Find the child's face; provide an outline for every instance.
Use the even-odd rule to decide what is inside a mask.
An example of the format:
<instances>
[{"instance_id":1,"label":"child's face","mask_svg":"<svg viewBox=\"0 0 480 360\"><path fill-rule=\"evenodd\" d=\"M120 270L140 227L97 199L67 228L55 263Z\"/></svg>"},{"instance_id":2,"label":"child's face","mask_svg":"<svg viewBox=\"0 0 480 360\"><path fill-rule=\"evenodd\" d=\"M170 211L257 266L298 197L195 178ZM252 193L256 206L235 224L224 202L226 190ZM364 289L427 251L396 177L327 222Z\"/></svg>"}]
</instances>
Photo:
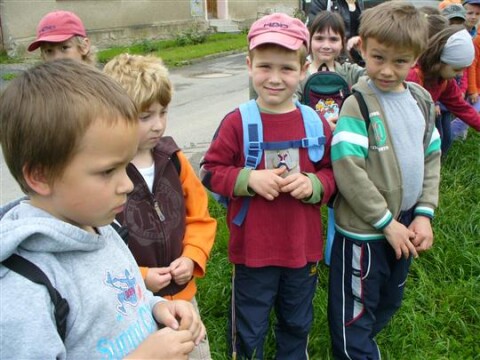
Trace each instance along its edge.
<instances>
[{"instance_id":1,"label":"child's face","mask_svg":"<svg viewBox=\"0 0 480 360\"><path fill-rule=\"evenodd\" d=\"M331 29L325 30L317 32L312 36L311 45L311 51L313 58L314 63L320 65L323 63L331 64L340 54L342 50L343 46L341 35L334 33Z\"/></svg>"},{"instance_id":2,"label":"child's face","mask_svg":"<svg viewBox=\"0 0 480 360\"><path fill-rule=\"evenodd\" d=\"M441 67L440 68L440 77L446 80L452 79L458 76L463 76L463 73L466 68L455 68L450 65L442 63Z\"/></svg>"},{"instance_id":3,"label":"child's face","mask_svg":"<svg viewBox=\"0 0 480 360\"><path fill-rule=\"evenodd\" d=\"M166 127L168 108L162 106L159 102L154 102L148 109L139 114L139 151L152 149L156 146L163 135Z\"/></svg>"},{"instance_id":4,"label":"child's face","mask_svg":"<svg viewBox=\"0 0 480 360\"><path fill-rule=\"evenodd\" d=\"M477 25L477 24L480 19L480 6L478 5L466 4L464 5L466 12L466 20L465 25L467 28L471 28Z\"/></svg>"},{"instance_id":5,"label":"child's face","mask_svg":"<svg viewBox=\"0 0 480 360\"><path fill-rule=\"evenodd\" d=\"M43 59L47 62L62 59L70 59L82 62L82 57L86 55L89 50L89 46L88 39L83 39L85 43L84 46L79 46L72 37L71 39L58 43L46 42L42 43L40 47Z\"/></svg>"},{"instance_id":6,"label":"child's face","mask_svg":"<svg viewBox=\"0 0 480 360\"><path fill-rule=\"evenodd\" d=\"M59 219L88 231L93 231L94 227L110 224L117 214L121 212L126 201L127 194L133 189L133 185L126 173L126 167L136 153L138 144L138 128L120 121L111 126L103 120L97 119L87 130L79 145L78 152L74 155L61 176L53 181L49 188L48 193L43 196L35 196L41 203L40 207Z\"/></svg>"},{"instance_id":7,"label":"child's face","mask_svg":"<svg viewBox=\"0 0 480 360\"><path fill-rule=\"evenodd\" d=\"M394 92L399 92L404 90L403 82L409 72L410 68L414 66L416 60L414 52L412 50L383 45L373 38L368 38L366 42L363 42L362 49L363 57L365 61L365 66L367 73L370 78L379 89L383 91Z\"/></svg>"},{"instance_id":8,"label":"child's face","mask_svg":"<svg viewBox=\"0 0 480 360\"><path fill-rule=\"evenodd\" d=\"M293 110L294 106L292 101L292 97L300 81L304 79L308 62L303 66L301 65L298 53L293 51L288 51L273 47L268 48L257 48L252 61L247 56L247 63L253 86L258 96L257 101L260 107L275 112L281 113Z\"/></svg>"}]
</instances>

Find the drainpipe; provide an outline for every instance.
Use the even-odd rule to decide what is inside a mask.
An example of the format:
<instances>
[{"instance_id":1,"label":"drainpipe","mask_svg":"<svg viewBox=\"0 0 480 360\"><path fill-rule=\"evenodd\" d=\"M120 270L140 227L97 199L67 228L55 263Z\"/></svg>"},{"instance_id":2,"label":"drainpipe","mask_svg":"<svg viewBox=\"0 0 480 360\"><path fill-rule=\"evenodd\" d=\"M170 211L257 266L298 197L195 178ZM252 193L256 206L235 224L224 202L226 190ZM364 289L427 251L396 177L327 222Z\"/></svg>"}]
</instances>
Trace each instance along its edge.
<instances>
[{"instance_id":1,"label":"drainpipe","mask_svg":"<svg viewBox=\"0 0 480 360\"><path fill-rule=\"evenodd\" d=\"M0 14L0 41L1 39L0 49L1 49L5 50L5 46L3 34L2 19L2 18Z\"/></svg>"}]
</instances>

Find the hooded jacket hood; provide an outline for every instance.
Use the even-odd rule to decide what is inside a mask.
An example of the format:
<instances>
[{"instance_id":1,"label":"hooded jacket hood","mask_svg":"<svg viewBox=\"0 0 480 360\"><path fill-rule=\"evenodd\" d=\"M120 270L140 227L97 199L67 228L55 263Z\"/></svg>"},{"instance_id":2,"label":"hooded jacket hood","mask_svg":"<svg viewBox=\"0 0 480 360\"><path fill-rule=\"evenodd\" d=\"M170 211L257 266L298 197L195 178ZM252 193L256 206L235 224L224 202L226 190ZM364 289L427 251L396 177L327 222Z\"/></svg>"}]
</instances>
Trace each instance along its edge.
<instances>
[{"instance_id":1,"label":"hooded jacket hood","mask_svg":"<svg viewBox=\"0 0 480 360\"><path fill-rule=\"evenodd\" d=\"M35 283L0 264L0 328L9 330L4 332L0 338L3 359L35 358L48 359L82 358L87 359L104 357L122 358L136 348L149 334L158 328L152 314L152 308L161 298L155 297L146 288L136 262L121 238L111 226L99 227L96 234L90 233L56 218L44 211L31 205L26 198L6 205L0 209L0 258L1 262L15 252L38 266L69 304L70 310L67 320L66 337L64 343L58 333L53 313L53 303L45 286Z\"/></svg>"}]
</instances>

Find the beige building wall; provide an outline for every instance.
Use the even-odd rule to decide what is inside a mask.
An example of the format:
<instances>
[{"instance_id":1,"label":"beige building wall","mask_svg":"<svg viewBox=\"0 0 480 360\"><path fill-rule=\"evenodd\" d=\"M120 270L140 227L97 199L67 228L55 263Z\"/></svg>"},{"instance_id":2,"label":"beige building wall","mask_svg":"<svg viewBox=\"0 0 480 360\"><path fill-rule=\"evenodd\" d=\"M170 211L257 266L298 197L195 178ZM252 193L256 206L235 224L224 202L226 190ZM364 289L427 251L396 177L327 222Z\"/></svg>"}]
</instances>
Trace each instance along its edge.
<instances>
[{"instance_id":1,"label":"beige building wall","mask_svg":"<svg viewBox=\"0 0 480 360\"><path fill-rule=\"evenodd\" d=\"M268 1L254 0L104 0L97 1L84 0L0 0L0 49L6 50L10 56L33 55L26 52L29 43L35 39L35 33L38 22L46 13L59 9L73 11L81 18L93 45L100 49L108 46L126 44L145 39L156 39L173 38L182 31L192 27L192 22L199 22L202 28L209 28L208 18L224 19L231 20L243 27L247 27L256 19L266 13L277 11L293 14L294 9L299 7L299 0ZM206 11L213 6L214 14ZM32 56L38 56L38 52Z\"/></svg>"}]
</instances>

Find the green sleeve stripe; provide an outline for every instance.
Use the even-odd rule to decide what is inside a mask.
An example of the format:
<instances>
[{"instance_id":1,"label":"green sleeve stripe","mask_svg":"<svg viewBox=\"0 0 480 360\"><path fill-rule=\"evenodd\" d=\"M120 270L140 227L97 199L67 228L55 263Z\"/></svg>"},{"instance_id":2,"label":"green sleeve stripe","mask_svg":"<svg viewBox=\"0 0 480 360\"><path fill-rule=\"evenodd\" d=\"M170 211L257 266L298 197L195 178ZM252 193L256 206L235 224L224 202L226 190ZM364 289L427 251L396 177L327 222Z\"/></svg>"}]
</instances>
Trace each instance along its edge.
<instances>
[{"instance_id":1,"label":"green sleeve stripe","mask_svg":"<svg viewBox=\"0 0 480 360\"><path fill-rule=\"evenodd\" d=\"M414 215L422 215L432 219L434 216L434 210L428 207L421 206L417 206L414 211Z\"/></svg>"},{"instance_id":2,"label":"green sleeve stripe","mask_svg":"<svg viewBox=\"0 0 480 360\"><path fill-rule=\"evenodd\" d=\"M359 135L358 134L345 131L341 132L336 132L333 138L332 142L331 155L332 161L336 161L345 157L352 156L363 158L366 158L368 154L368 137Z\"/></svg>"},{"instance_id":3,"label":"green sleeve stripe","mask_svg":"<svg viewBox=\"0 0 480 360\"><path fill-rule=\"evenodd\" d=\"M364 120L360 120L354 117L342 116L337 123L335 131L335 134L341 132L345 131L354 133L359 135L366 136L367 136L367 132L366 125Z\"/></svg>"},{"instance_id":4,"label":"green sleeve stripe","mask_svg":"<svg viewBox=\"0 0 480 360\"><path fill-rule=\"evenodd\" d=\"M372 224L375 228L380 230L384 228L391 222L393 218L392 214L388 209L387 211L381 219L376 222L377 223Z\"/></svg>"},{"instance_id":5,"label":"green sleeve stripe","mask_svg":"<svg viewBox=\"0 0 480 360\"><path fill-rule=\"evenodd\" d=\"M430 142L427 148L425 156L426 155L427 156L434 152L439 151L440 151L441 147L441 141L440 136L437 130L438 129L434 129Z\"/></svg>"}]
</instances>

